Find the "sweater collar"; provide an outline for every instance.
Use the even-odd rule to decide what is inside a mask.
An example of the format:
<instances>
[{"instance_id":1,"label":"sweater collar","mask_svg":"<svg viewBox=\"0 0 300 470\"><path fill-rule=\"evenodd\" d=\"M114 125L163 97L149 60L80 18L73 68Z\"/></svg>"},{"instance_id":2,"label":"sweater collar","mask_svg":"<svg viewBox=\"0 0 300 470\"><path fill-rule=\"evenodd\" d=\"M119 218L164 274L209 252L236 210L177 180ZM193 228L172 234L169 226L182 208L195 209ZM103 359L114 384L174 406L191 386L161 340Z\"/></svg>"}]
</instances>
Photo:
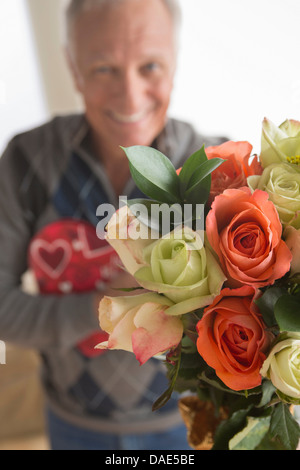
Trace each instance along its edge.
<instances>
[{"instance_id":1,"label":"sweater collar","mask_svg":"<svg viewBox=\"0 0 300 470\"><path fill-rule=\"evenodd\" d=\"M169 118L168 117L164 128L151 145L153 147L160 151L170 159L175 167L180 163L191 138L191 127L186 124L180 123L184 125L179 125L179 121ZM83 114L79 117L79 121L76 129L74 133L71 137L71 145L73 150L78 152L81 155L96 160L96 158L92 151L90 136L91 128L85 115Z\"/></svg>"}]
</instances>

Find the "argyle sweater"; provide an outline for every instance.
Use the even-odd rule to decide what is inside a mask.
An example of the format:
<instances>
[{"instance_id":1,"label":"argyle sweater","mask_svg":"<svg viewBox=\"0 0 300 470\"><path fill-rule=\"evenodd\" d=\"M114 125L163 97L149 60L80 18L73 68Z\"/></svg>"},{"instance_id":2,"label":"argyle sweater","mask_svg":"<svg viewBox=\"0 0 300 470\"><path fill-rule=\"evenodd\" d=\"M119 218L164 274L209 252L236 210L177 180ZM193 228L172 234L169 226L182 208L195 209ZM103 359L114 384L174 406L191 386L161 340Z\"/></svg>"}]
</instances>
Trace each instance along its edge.
<instances>
[{"instance_id":1,"label":"argyle sweater","mask_svg":"<svg viewBox=\"0 0 300 470\"><path fill-rule=\"evenodd\" d=\"M167 387L164 364L153 358L141 367L133 354L122 351L109 351L98 357L85 357L75 345L100 328L94 310L94 292L76 294L56 295L30 294L22 290L21 279L28 269L28 248L32 239L39 230L51 223L64 218L87 221L96 227L98 220L96 210L101 203L109 203L118 208L118 202L101 163L92 153L90 143L90 130L84 115L58 116L42 126L14 137L8 145L0 161L0 340L39 351L42 361L41 375L48 404L63 418L75 424L101 432L124 433L162 431L182 422L177 407L177 397L172 398L164 408L152 413L153 402ZM220 138L206 138L197 134L189 124L169 119L164 130L153 145L170 158L175 167L180 167L187 157L203 145L217 145L226 139ZM142 196L131 179L123 194L129 198Z\"/></svg>"}]
</instances>

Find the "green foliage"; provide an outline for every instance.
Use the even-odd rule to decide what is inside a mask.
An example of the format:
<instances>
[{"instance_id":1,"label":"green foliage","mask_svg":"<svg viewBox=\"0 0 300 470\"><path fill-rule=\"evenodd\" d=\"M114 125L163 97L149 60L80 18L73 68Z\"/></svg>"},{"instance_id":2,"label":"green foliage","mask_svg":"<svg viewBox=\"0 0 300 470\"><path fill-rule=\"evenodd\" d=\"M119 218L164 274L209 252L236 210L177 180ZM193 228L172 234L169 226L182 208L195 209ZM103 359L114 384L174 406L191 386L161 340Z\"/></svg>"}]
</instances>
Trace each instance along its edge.
<instances>
[{"instance_id":1,"label":"green foliage","mask_svg":"<svg viewBox=\"0 0 300 470\"><path fill-rule=\"evenodd\" d=\"M164 406L170 399L174 390L175 384L177 379L180 366L181 362L181 344L170 354L166 362L172 365L169 369L169 375L168 373L169 382L169 386L165 392L155 401L152 407L152 411L156 411Z\"/></svg>"},{"instance_id":2,"label":"green foliage","mask_svg":"<svg viewBox=\"0 0 300 470\"><path fill-rule=\"evenodd\" d=\"M271 418L268 415L267 417L257 418L251 417L247 417L247 424L245 428L234 436L229 443L230 450L255 450L265 436L268 432Z\"/></svg>"},{"instance_id":3,"label":"green foliage","mask_svg":"<svg viewBox=\"0 0 300 470\"><path fill-rule=\"evenodd\" d=\"M246 408L233 412L229 418L221 423L217 430L214 442L213 450L296 450L300 437L300 429L299 425L290 412L289 405L283 403L279 403L269 408L269 414L264 411L261 415L257 415L257 408L252 405Z\"/></svg>"},{"instance_id":4,"label":"green foliage","mask_svg":"<svg viewBox=\"0 0 300 470\"><path fill-rule=\"evenodd\" d=\"M178 175L175 168L168 157L157 150L150 147L136 146L127 148L123 148L129 161L131 174L135 182L144 195L156 202L165 203L172 205L178 203L182 204L186 203L195 204L206 204L209 196L211 184L211 173L224 162L218 158L208 160L204 148L204 146L187 159Z\"/></svg>"},{"instance_id":5,"label":"green foliage","mask_svg":"<svg viewBox=\"0 0 300 470\"><path fill-rule=\"evenodd\" d=\"M172 204L180 201L179 179L175 169L171 162L167 157L157 150L150 147L137 146L127 148L123 148L129 161L130 169L133 178L139 188L144 194L152 199L162 202Z\"/></svg>"},{"instance_id":6,"label":"green foliage","mask_svg":"<svg viewBox=\"0 0 300 470\"><path fill-rule=\"evenodd\" d=\"M187 203L204 204L207 202L210 193L211 183L211 173L223 163L223 160L218 158L208 160L203 145L203 147L188 158L181 170L179 175L181 195L182 200Z\"/></svg>"},{"instance_id":7,"label":"green foliage","mask_svg":"<svg viewBox=\"0 0 300 470\"><path fill-rule=\"evenodd\" d=\"M288 289L280 286L273 286L275 287L268 288L256 302L263 316L265 324L270 328L276 327L282 332L288 331L293 332L300 332L300 293L294 294L290 293Z\"/></svg>"},{"instance_id":8,"label":"green foliage","mask_svg":"<svg viewBox=\"0 0 300 470\"><path fill-rule=\"evenodd\" d=\"M247 416L249 412L250 408L248 408L239 410L233 413L229 419L223 421L219 426L216 433L214 440L214 445L212 450L229 450L229 442L235 435L243 430L247 424Z\"/></svg>"},{"instance_id":9,"label":"green foliage","mask_svg":"<svg viewBox=\"0 0 300 470\"><path fill-rule=\"evenodd\" d=\"M274 307L274 314L281 331L300 332L300 294L294 296L289 294L281 296L277 301Z\"/></svg>"},{"instance_id":10,"label":"green foliage","mask_svg":"<svg viewBox=\"0 0 300 470\"><path fill-rule=\"evenodd\" d=\"M300 437L300 429L299 425L290 412L289 406L283 403L279 403L275 408L272 417L270 425L270 433L273 438L277 438L286 450L296 450Z\"/></svg>"},{"instance_id":11,"label":"green foliage","mask_svg":"<svg viewBox=\"0 0 300 470\"><path fill-rule=\"evenodd\" d=\"M276 325L276 320L274 314L274 307L277 301L281 296L286 294L286 289L279 287L271 287L266 290L261 297L258 298L255 302L258 306L263 316L265 324L270 328Z\"/></svg>"}]
</instances>

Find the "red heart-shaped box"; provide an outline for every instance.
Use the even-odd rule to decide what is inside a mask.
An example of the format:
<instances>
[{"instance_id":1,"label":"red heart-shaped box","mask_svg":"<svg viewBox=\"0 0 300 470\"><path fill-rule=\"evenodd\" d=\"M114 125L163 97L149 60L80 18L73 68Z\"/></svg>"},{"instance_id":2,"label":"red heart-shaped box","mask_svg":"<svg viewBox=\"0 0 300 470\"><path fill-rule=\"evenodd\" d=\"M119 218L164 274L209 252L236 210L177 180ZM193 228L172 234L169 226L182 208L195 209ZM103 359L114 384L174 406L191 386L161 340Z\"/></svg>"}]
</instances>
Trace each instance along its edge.
<instances>
[{"instance_id":1,"label":"red heart-shaped box","mask_svg":"<svg viewBox=\"0 0 300 470\"><path fill-rule=\"evenodd\" d=\"M61 294L76 292L86 292L99 289L114 278L120 270L120 260L113 248L104 240L98 238L95 227L86 222L69 219L64 219L48 225L39 231L30 243L28 263L35 275L41 293L50 294L50 293Z\"/></svg>"},{"instance_id":2,"label":"red heart-shaped box","mask_svg":"<svg viewBox=\"0 0 300 470\"><path fill-rule=\"evenodd\" d=\"M98 238L95 227L86 222L72 219L62 219L44 227L35 235L30 244L28 255L28 265L35 275L41 294L60 294L88 292L98 290L113 279L120 271L120 259L112 247L104 240ZM94 346L107 339L106 333L96 332L81 343L79 348L83 354L89 357L93 357L101 354L102 350L95 350Z\"/></svg>"}]
</instances>

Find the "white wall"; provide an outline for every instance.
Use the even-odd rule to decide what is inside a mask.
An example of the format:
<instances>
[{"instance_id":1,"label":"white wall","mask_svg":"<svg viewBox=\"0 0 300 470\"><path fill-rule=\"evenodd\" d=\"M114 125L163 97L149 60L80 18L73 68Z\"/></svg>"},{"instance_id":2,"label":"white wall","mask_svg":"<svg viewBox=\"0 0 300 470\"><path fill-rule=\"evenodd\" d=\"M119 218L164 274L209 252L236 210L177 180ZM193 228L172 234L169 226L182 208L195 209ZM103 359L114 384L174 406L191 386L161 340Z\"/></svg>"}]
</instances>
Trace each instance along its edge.
<instances>
[{"instance_id":1,"label":"white wall","mask_svg":"<svg viewBox=\"0 0 300 470\"><path fill-rule=\"evenodd\" d=\"M63 46L63 12L66 4L66 0L26 0L31 20L33 34L36 39L37 59L40 65L48 110L50 115L67 113L81 107L81 101L74 90L73 82L66 64L64 47Z\"/></svg>"},{"instance_id":2,"label":"white wall","mask_svg":"<svg viewBox=\"0 0 300 470\"><path fill-rule=\"evenodd\" d=\"M188 120L204 133L225 135L235 140L248 140L253 144L255 153L260 151L261 120L266 116L278 125L287 118L300 119L300 82L299 37L300 0L179 0L183 11L183 23L178 71L170 110L170 114ZM73 89L63 58L58 36L59 32L58 17L63 0L0 0L0 153L9 137L15 133L42 122L55 113L78 109L78 98Z\"/></svg>"},{"instance_id":3,"label":"white wall","mask_svg":"<svg viewBox=\"0 0 300 470\"><path fill-rule=\"evenodd\" d=\"M204 132L225 135L235 140L248 140L253 144L255 153L260 151L261 122L265 116L278 125L287 118L300 119L300 63L299 58L300 0L180 0L183 12L183 23L178 72L171 110L173 114L192 122Z\"/></svg>"},{"instance_id":4,"label":"white wall","mask_svg":"<svg viewBox=\"0 0 300 470\"><path fill-rule=\"evenodd\" d=\"M48 116L48 111L46 106L39 68L36 58L34 43L30 28L29 19L25 3L25 0L1 0L0 3L0 155L8 141L15 133L20 132L38 124Z\"/></svg>"}]
</instances>

